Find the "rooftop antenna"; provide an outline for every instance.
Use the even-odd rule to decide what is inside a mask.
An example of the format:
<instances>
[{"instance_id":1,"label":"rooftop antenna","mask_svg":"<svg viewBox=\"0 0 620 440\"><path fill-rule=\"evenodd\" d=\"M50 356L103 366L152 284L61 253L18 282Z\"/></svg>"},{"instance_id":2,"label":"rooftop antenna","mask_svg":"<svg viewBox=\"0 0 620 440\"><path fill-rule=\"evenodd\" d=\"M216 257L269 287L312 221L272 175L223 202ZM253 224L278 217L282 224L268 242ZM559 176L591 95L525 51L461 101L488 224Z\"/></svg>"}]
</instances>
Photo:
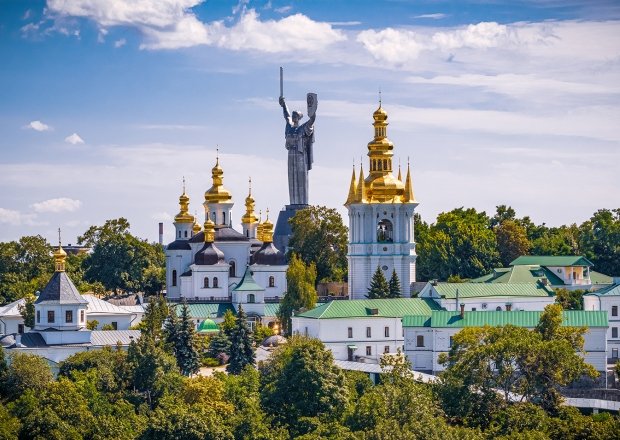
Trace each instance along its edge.
<instances>
[{"instance_id":1,"label":"rooftop antenna","mask_svg":"<svg viewBox=\"0 0 620 440\"><path fill-rule=\"evenodd\" d=\"M379 104L381 108L382 102L381 89L379 86Z\"/></svg>"},{"instance_id":2,"label":"rooftop antenna","mask_svg":"<svg viewBox=\"0 0 620 440\"><path fill-rule=\"evenodd\" d=\"M252 184L252 180L250 175L249 177L249 193L251 196Z\"/></svg>"},{"instance_id":3,"label":"rooftop antenna","mask_svg":"<svg viewBox=\"0 0 620 440\"><path fill-rule=\"evenodd\" d=\"M61 230L62 229L58 228L58 233L59 247L61 247Z\"/></svg>"},{"instance_id":4,"label":"rooftop antenna","mask_svg":"<svg viewBox=\"0 0 620 440\"><path fill-rule=\"evenodd\" d=\"M184 175L182 179L183 185L183 193L187 192L186 191L186 181Z\"/></svg>"}]
</instances>

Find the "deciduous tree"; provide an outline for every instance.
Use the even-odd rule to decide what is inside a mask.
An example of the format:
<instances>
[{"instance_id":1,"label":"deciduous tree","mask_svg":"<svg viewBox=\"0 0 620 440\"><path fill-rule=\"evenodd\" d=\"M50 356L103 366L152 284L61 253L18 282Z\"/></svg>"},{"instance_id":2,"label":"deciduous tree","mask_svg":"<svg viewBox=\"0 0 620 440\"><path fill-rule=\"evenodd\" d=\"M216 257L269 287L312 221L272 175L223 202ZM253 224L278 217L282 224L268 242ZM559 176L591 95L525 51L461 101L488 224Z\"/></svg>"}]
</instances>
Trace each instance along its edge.
<instances>
[{"instance_id":1,"label":"deciduous tree","mask_svg":"<svg viewBox=\"0 0 620 440\"><path fill-rule=\"evenodd\" d=\"M292 254L287 271L287 292L280 304L278 312L278 318L285 334L290 334L291 330L291 316L301 310L308 309L315 306L317 299L317 293L315 288L316 270L313 262L307 267L303 261L294 254Z\"/></svg>"}]
</instances>

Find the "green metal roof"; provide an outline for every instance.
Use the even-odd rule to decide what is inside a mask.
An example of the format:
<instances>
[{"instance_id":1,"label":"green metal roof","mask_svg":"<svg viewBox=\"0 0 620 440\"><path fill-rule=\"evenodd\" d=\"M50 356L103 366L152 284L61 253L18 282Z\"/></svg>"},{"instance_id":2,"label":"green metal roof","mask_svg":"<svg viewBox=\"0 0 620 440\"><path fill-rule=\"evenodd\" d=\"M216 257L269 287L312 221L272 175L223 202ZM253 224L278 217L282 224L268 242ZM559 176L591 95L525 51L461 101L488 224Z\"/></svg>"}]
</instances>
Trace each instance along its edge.
<instances>
[{"instance_id":1,"label":"green metal roof","mask_svg":"<svg viewBox=\"0 0 620 440\"><path fill-rule=\"evenodd\" d=\"M544 267L537 265L518 265L508 268L495 268L492 273L469 281L473 283L535 283L542 278L547 278L550 284L556 286L560 286L565 284L561 279L550 270Z\"/></svg>"},{"instance_id":2,"label":"green metal roof","mask_svg":"<svg viewBox=\"0 0 620 440\"><path fill-rule=\"evenodd\" d=\"M211 319L205 319L205 320L201 322L197 330L198 333L218 333L219 331L219 327L217 323Z\"/></svg>"},{"instance_id":3,"label":"green metal roof","mask_svg":"<svg viewBox=\"0 0 620 440\"><path fill-rule=\"evenodd\" d=\"M590 277L592 284L613 284L613 277L594 271L590 270Z\"/></svg>"},{"instance_id":4,"label":"green metal roof","mask_svg":"<svg viewBox=\"0 0 620 440\"><path fill-rule=\"evenodd\" d=\"M466 311L462 319L459 311L433 311L430 316L407 316L403 317L403 327L457 328L512 325L520 327L533 328L538 324L542 311ZM565 311L562 313L563 319L562 326L581 327L608 327L607 311Z\"/></svg>"},{"instance_id":5,"label":"green metal roof","mask_svg":"<svg viewBox=\"0 0 620 440\"><path fill-rule=\"evenodd\" d=\"M546 297L555 295L553 289L549 286L544 286L539 283L531 283L438 283L434 288L442 298L451 299L455 299L457 294L458 289L459 298L490 297Z\"/></svg>"},{"instance_id":6,"label":"green metal roof","mask_svg":"<svg viewBox=\"0 0 620 440\"><path fill-rule=\"evenodd\" d=\"M269 317L273 317L277 316L277 312L279 311L280 304L278 303L266 303L264 309L264 316Z\"/></svg>"},{"instance_id":7,"label":"green metal roof","mask_svg":"<svg viewBox=\"0 0 620 440\"><path fill-rule=\"evenodd\" d=\"M576 266L593 266L593 263L584 257L580 256L531 256L521 256L510 263L510 266L525 265L533 265L557 267Z\"/></svg>"},{"instance_id":8,"label":"green metal roof","mask_svg":"<svg viewBox=\"0 0 620 440\"><path fill-rule=\"evenodd\" d=\"M602 288L586 294L583 296L620 296L620 284L615 284L610 286Z\"/></svg>"},{"instance_id":9,"label":"green metal roof","mask_svg":"<svg viewBox=\"0 0 620 440\"><path fill-rule=\"evenodd\" d=\"M251 271L249 266L247 266L244 274L242 279L238 285L232 290L235 291L243 292L247 291L264 291L265 289L257 284L253 278Z\"/></svg>"},{"instance_id":10,"label":"green metal roof","mask_svg":"<svg viewBox=\"0 0 620 440\"><path fill-rule=\"evenodd\" d=\"M188 304L190 315L193 319L206 318L221 318L227 310L231 310L234 313L236 313L232 303L228 302L226 303L210 303L192 304ZM178 316L180 316L182 308L180 304L174 306Z\"/></svg>"},{"instance_id":11,"label":"green metal roof","mask_svg":"<svg viewBox=\"0 0 620 440\"><path fill-rule=\"evenodd\" d=\"M353 318L358 317L396 317L401 318L406 315L429 315L432 310L441 309L431 298L394 298L392 299L343 300L335 300L321 305L313 309L299 314L298 317L321 319ZM373 314L373 309L377 309L377 313Z\"/></svg>"}]
</instances>

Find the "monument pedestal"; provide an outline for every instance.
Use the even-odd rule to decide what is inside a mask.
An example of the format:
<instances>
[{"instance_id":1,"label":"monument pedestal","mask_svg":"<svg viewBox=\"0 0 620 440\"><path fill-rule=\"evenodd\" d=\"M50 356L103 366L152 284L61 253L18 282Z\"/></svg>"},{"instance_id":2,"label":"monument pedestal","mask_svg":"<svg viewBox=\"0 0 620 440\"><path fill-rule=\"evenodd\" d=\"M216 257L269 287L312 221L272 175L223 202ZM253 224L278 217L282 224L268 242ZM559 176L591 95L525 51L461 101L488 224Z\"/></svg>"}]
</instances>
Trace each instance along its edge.
<instances>
[{"instance_id":1,"label":"monument pedestal","mask_svg":"<svg viewBox=\"0 0 620 440\"><path fill-rule=\"evenodd\" d=\"M307 208L310 205L304 204L296 204L292 205L286 205L284 209L280 211L278 217L275 228L273 242L277 249L286 254L290 236L292 231L291 226L289 223L289 219L293 217L297 211Z\"/></svg>"}]
</instances>

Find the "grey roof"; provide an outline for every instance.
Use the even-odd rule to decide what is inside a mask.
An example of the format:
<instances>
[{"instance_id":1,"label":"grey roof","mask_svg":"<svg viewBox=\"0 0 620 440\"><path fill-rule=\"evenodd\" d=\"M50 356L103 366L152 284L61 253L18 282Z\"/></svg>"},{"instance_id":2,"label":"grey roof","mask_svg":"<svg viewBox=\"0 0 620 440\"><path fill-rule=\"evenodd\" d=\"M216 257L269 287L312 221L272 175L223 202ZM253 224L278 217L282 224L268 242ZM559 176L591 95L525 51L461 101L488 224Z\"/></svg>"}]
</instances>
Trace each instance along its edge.
<instances>
[{"instance_id":1,"label":"grey roof","mask_svg":"<svg viewBox=\"0 0 620 440\"><path fill-rule=\"evenodd\" d=\"M35 302L35 304L55 303L66 304L88 304L87 300L83 298L69 277L65 272L55 272L50 280L38 297Z\"/></svg>"},{"instance_id":2,"label":"grey roof","mask_svg":"<svg viewBox=\"0 0 620 440\"><path fill-rule=\"evenodd\" d=\"M98 331L96 330L91 332L91 344L94 346L115 346L119 342L123 345L129 345L132 340L136 340L140 338L141 332L138 330L126 330Z\"/></svg>"},{"instance_id":3,"label":"grey roof","mask_svg":"<svg viewBox=\"0 0 620 440\"><path fill-rule=\"evenodd\" d=\"M252 264L267 265L285 265L286 263L284 254L277 249L274 244L270 242L265 242L262 247L253 254L252 259Z\"/></svg>"},{"instance_id":4,"label":"grey roof","mask_svg":"<svg viewBox=\"0 0 620 440\"><path fill-rule=\"evenodd\" d=\"M201 250L197 252L194 258L194 263L197 265L213 265L225 262L225 256L223 252L212 242L208 243L205 243Z\"/></svg>"},{"instance_id":5,"label":"grey roof","mask_svg":"<svg viewBox=\"0 0 620 440\"><path fill-rule=\"evenodd\" d=\"M215 231L215 242L222 242L239 241L246 242L251 241L241 233L232 228L227 226L221 227L216 226ZM191 243L197 243L204 242L204 232L200 232L192 237L189 241Z\"/></svg>"},{"instance_id":6,"label":"grey roof","mask_svg":"<svg viewBox=\"0 0 620 440\"><path fill-rule=\"evenodd\" d=\"M191 250L191 246L189 244L188 240L176 240L171 243L167 245L166 249L169 250Z\"/></svg>"},{"instance_id":7,"label":"grey roof","mask_svg":"<svg viewBox=\"0 0 620 440\"><path fill-rule=\"evenodd\" d=\"M128 294L130 295L110 297L104 298L104 300L112 304L119 306L133 306L141 304L140 296L136 294Z\"/></svg>"}]
</instances>

